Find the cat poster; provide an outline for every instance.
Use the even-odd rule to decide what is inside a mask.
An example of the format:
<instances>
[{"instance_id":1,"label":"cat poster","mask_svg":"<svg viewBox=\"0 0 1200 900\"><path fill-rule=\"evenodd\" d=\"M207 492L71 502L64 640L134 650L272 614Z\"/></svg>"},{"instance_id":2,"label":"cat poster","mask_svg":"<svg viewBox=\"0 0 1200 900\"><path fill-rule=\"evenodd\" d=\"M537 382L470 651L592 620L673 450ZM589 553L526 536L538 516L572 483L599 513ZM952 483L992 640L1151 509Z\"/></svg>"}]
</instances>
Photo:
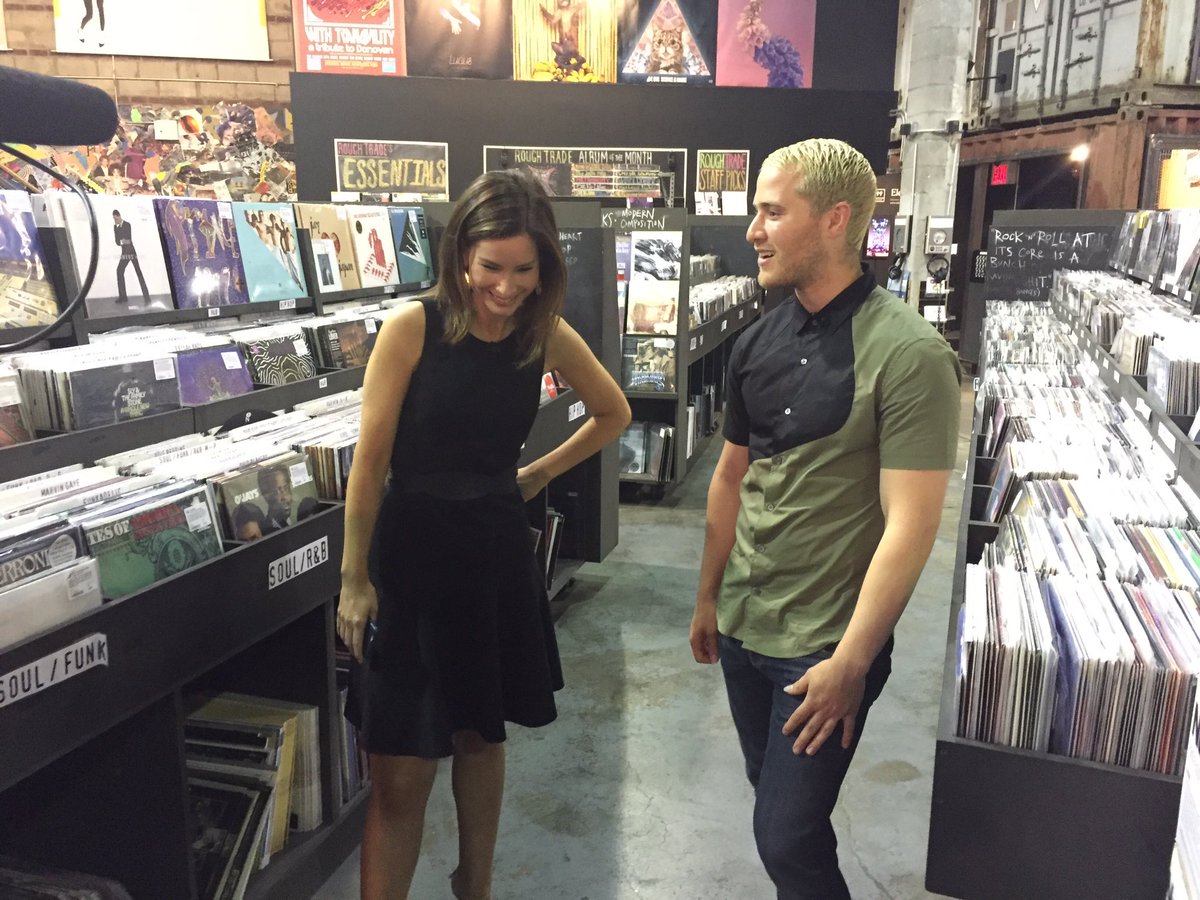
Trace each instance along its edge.
<instances>
[{"instance_id":1,"label":"cat poster","mask_svg":"<svg viewBox=\"0 0 1200 900\"><path fill-rule=\"evenodd\" d=\"M513 78L512 29L513 0L424 0L405 4L407 75L507 79Z\"/></svg>"},{"instance_id":2,"label":"cat poster","mask_svg":"<svg viewBox=\"0 0 1200 900\"><path fill-rule=\"evenodd\" d=\"M617 78L617 2L596 3L591 0L513 0L513 75L514 79L553 82L615 82Z\"/></svg>"},{"instance_id":3,"label":"cat poster","mask_svg":"<svg viewBox=\"0 0 1200 900\"><path fill-rule=\"evenodd\" d=\"M719 0L716 85L723 86L805 88L812 86L812 66L816 8L816 0Z\"/></svg>"},{"instance_id":4,"label":"cat poster","mask_svg":"<svg viewBox=\"0 0 1200 900\"><path fill-rule=\"evenodd\" d=\"M625 0L619 30L618 81L640 83L713 84L715 80L717 37L717 6L710 0Z\"/></svg>"}]
</instances>

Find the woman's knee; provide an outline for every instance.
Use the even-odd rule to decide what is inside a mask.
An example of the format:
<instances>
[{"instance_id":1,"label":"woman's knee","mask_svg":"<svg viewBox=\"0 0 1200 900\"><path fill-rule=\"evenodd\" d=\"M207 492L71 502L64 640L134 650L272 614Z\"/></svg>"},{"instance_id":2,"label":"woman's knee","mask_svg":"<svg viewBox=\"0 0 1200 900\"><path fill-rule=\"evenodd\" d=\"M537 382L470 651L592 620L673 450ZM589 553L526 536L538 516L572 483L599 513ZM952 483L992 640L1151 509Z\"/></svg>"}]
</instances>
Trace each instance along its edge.
<instances>
[{"instance_id":1,"label":"woman's knee","mask_svg":"<svg viewBox=\"0 0 1200 900\"><path fill-rule=\"evenodd\" d=\"M471 730L457 731L452 736L455 753L473 756L488 753L503 753L503 744L487 742L478 732Z\"/></svg>"},{"instance_id":2,"label":"woman's knee","mask_svg":"<svg viewBox=\"0 0 1200 900\"><path fill-rule=\"evenodd\" d=\"M372 800L385 815L406 814L418 809L423 810L436 776L437 760L414 757L403 757L371 755Z\"/></svg>"}]
</instances>

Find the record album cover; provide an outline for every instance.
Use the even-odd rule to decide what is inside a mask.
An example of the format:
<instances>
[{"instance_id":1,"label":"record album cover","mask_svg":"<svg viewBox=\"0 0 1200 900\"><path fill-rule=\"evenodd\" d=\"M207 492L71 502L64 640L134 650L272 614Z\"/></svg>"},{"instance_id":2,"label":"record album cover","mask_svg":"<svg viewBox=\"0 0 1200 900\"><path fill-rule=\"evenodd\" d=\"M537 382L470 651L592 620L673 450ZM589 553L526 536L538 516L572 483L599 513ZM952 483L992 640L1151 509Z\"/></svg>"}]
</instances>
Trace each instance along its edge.
<instances>
[{"instance_id":1,"label":"record album cover","mask_svg":"<svg viewBox=\"0 0 1200 900\"><path fill-rule=\"evenodd\" d=\"M423 209L419 207L393 207L389 209L396 257L401 285L422 288L431 287L434 276L433 253Z\"/></svg>"},{"instance_id":2,"label":"record album cover","mask_svg":"<svg viewBox=\"0 0 1200 900\"><path fill-rule=\"evenodd\" d=\"M0 328L37 326L52 323L58 314L54 291L46 269L40 240L34 221L29 195L23 190L0 190Z\"/></svg>"},{"instance_id":3,"label":"record album cover","mask_svg":"<svg viewBox=\"0 0 1200 900\"><path fill-rule=\"evenodd\" d=\"M153 200L148 197L118 196L97 194L88 197L99 226L98 261L92 286L85 301L88 316L92 318L141 312L169 310L175 307ZM89 263L91 242L90 224L81 199L73 194L63 193L58 199L69 242L76 282L81 284Z\"/></svg>"},{"instance_id":4,"label":"record album cover","mask_svg":"<svg viewBox=\"0 0 1200 900\"><path fill-rule=\"evenodd\" d=\"M308 458L302 453L286 454L222 478L215 486L220 505L225 533L232 540L251 541L307 518L319 509L316 485Z\"/></svg>"},{"instance_id":5,"label":"record album cover","mask_svg":"<svg viewBox=\"0 0 1200 900\"><path fill-rule=\"evenodd\" d=\"M619 30L618 80L622 82L654 83L713 84L715 79L717 32L717 5L709 0L628 0Z\"/></svg>"},{"instance_id":6,"label":"record album cover","mask_svg":"<svg viewBox=\"0 0 1200 900\"><path fill-rule=\"evenodd\" d=\"M377 323L374 319L339 322L323 327L322 331L328 350L330 366L334 368L350 368L366 365L377 338Z\"/></svg>"},{"instance_id":7,"label":"record album cover","mask_svg":"<svg viewBox=\"0 0 1200 900\"><path fill-rule=\"evenodd\" d=\"M159 223L167 253L177 307L182 308L212 307L249 303L249 296L234 221L232 203L225 201L172 198L156 201Z\"/></svg>"},{"instance_id":8,"label":"record album cover","mask_svg":"<svg viewBox=\"0 0 1200 900\"><path fill-rule=\"evenodd\" d=\"M84 524L83 528L92 555L99 562L101 586L105 598L117 599L220 555L223 550L217 525L213 518L205 486L199 486L172 498L156 500L117 517Z\"/></svg>"},{"instance_id":9,"label":"record album cover","mask_svg":"<svg viewBox=\"0 0 1200 900\"><path fill-rule=\"evenodd\" d=\"M337 255L339 275L341 283L341 290L349 291L361 287L349 227L345 217L345 208L331 204L297 203L295 207L298 225L308 229L313 240L324 239L332 242Z\"/></svg>"},{"instance_id":10,"label":"record album cover","mask_svg":"<svg viewBox=\"0 0 1200 900\"><path fill-rule=\"evenodd\" d=\"M352 242L360 283L363 288L372 288L399 283L397 263L388 210L380 206L352 206L344 208Z\"/></svg>"},{"instance_id":11,"label":"record album cover","mask_svg":"<svg viewBox=\"0 0 1200 900\"><path fill-rule=\"evenodd\" d=\"M95 427L147 416L178 408L180 404L179 384L173 358L168 357L155 360L143 360L69 372L68 378L75 429Z\"/></svg>"},{"instance_id":12,"label":"record album cover","mask_svg":"<svg viewBox=\"0 0 1200 900\"><path fill-rule=\"evenodd\" d=\"M296 334L249 342L242 345L252 375L256 383L268 385L278 385L296 382L316 376L316 366L310 351L303 337L297 332Z\"/></svg>"},{"instance_id":13,"label":"record album cover","mask_svg":"<svg viewBox=\"0 0 1200 900\"><path fill-rule=\"evenodd\" d=\"M179 382L180 401L184 405L199 405L248 393L253 390L253 384L241 349L235 345L197 348L179 352L175 355Z\"/></svg>"},{"instance_id":14,"label":"record album cover","mask_svg":"<svg viewBox=\"0 0 1200 900\"><path fill-rule=\"evenodd\" d=\"M234 221L251 301L266 301L290 299L307 296L307 288L297 241L295 216L290 204L235 202L233 206Z\"/></svg>"}]
</instances>

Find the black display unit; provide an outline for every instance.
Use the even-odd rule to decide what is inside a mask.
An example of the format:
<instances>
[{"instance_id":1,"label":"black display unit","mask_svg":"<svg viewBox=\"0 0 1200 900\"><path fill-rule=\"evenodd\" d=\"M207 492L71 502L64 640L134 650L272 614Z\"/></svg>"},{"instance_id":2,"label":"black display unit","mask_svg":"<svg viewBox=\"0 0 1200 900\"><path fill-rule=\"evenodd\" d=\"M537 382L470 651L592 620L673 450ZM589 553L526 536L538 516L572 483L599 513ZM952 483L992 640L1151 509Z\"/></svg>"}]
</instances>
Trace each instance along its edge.
<instances>
[{"instance_id":1,"label":"black display unit","mask_svg":"<svg viewBox=\"0 0 1200 900\"><path fill-rule=\"evenodd\" d=\"M983 546L996 538L999 526L982 520L995 459L979 455L981 424L977 414L972 433L953 582L934 770L926 880L928 890L966 900L1007 900L1014 897L1062 900L1161 900L1166 894L1181 791L1181 778L963 739L955 735L958 619L964 596L966 564L980 562ZM1187 437L1181 420L1168 416L1137 378L1124 374L1079 318L1055 303L1054 310L1099 368L1101 380L1119 400L1125 400L1177 466L1179 476L1194 489L1200 488L1200 450Z\"/></svg>"},{"instance_id":2,"label":"black display unit","mask_svg":"<svg viewBox=\"0 0 1200 900\"><path fill-rule=\"evenodd\" d=\"M251 880L248 897L288 900L312 895L357 845L366 808L365 794L341 797L337 730L340 719L334 660L336 606L343 535L343 505L324 502L318 514L251 544L228 544L225 555L88 613L0 652L0 681L35 679L35 662L53 657L83 638L101 634L107 662L0 706L0 848L13 857L116 878L137 898L194 898L183 744L183 696L195 690L232 690L314 705L319 709L323 822L315 832L291 835L287 848ZM133 449L162 439L231 425L334 392L361 387L365 368L323 371L301 383L261 388L246 395L118 424L50 436L0 449L0 471L6 480ZM616 451L608 448L560 477L530 505L531 523L544 519L547 499L568 516L554 592L563 590L582 561L600 561L617 543ZM519 460L525 465L567 439L588 420L588 412L569 389L540 408ZM598 284L608 285L613 315L597 311L580 319L580 331L611 371L619 358L615 330L615 261L610 251L593 256ZM281 561L310 547L316 563L273 587L268 572ZM575 205L559 213L561 227L599 232L599 208ZM294 310L380 296L380 290L315 296ZM91 329L109 321L79 318L64 343L85 343Z\"/></svg>"}]
</instances>

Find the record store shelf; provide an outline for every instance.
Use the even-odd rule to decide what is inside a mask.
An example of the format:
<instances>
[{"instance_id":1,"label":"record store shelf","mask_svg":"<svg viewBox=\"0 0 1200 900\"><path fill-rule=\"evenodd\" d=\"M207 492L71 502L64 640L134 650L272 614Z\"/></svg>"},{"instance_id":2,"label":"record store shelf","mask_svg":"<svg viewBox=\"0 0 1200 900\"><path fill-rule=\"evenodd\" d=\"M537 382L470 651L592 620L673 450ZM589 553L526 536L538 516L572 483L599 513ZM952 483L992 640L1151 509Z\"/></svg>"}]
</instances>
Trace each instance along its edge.
<instances>
[{"instance_id":1,"label":"record store shelf","mask_svg":"<svg viewBox=\"0 0 1200 900\"><path fill-rule=\"evenodd\" d=\"M84 319L84 330L90 334L132 327L149 327L215 319L223 319L282 312L313 312L315 302L308 296L289 300L257 301L243 304L163 310Z\"/></svg>"},{"instance_id":2,"label":"record store shelf","mask_svg":"<svg viewBox=\"0 0 1200 900\"><path fill-rule=\"evenodd\" d=\"M998 525L980 520L986 503L993 459L981 456L981 421L977 413L971 441L952 590L935 761L926 878L927 890L967 900L1008 900L1015 897L1054 900L1159 900L1166 896L1182 779L1139 770L969 740L956 736L956 677L958 669L958 623L965 590L966 564L979 562L983 546L996 538ZM1200 488L1200 454L1176 422L1162 412L1133 377L1120 373L1111 357L1076 317L1055 303L1055 311L1098 366L1103 382L1149 426L1157 441L1177 463L1180 477L1195 489Z\"/></svg>"},{"instance_id":3,"label":"record store shelf","mask_svg":"<svg viewBox=\"0 0 1200 900\"><path fill-rule=\"evenodd\" d=\"M262 387L250 393L194 407L184 407L147 417L73 432L60 433L0 449L0 480L12 480L73 463L91 464L96 459L142 447L158 441L231 425L232 420L247 413L270 412L292 408L298 403L335 393L362 387L365 366L350 369L328 370L312 378L286 385Z\"/></svg>"},{"instance_id":4,"label":"record store shelf","mask_svg":"<svg viewBox=\"0 0 1200 900\"><path fill-rule=\"evenodd\" d=\"M193 690L235 690L312 704L319 708L324 823L315 833L291 835L288 848L250 881L249 898L287 900L313 894L357 845L366 809L364 793L343 803L338 775L338 706L334 657L336 596L339 590L344 506L326 502L314 516L252 543L228 543L226 554L122 599L111 602L0 653L0 847L27 860L115 877L136 897L185 899L194 896L182 737L183 695ZM5 476L18 467L35 472L190 432L197 421L191 408L143 419L39 440L0 452ZM558 444L588 420L578 396L568 391L540 408L521 460L527 462ZM554 483L567 493L584 492L584 505L573 508L584 534L575 547L582 557L605 552L595 535L601 525L588 522L590 470L582 465ZM66 648L97 635L103 636L106 660L72 677L49 680L47 666L62 662ZM250 398L270 397L275 408L293 405L312 386L291 385L256 391ZM361 383L362 368L324 374L330 391ZM580 562L563 557L553 588L556 593L572 579ZM231 411L226 400L208 410L213 423Z\"/></svg>"},{"instance_id":5,"label":"record store shelf","mask_svg":"<svg viewBox=\"0 0 1200 900\"><path fill-rule=\"evenodd\" d=\"M714 351L742 329L753 322L759 315L760 300L739 303L716 318L688 332L687 341L687 365L693 364Z\"/></svg>"}]
</instances>

